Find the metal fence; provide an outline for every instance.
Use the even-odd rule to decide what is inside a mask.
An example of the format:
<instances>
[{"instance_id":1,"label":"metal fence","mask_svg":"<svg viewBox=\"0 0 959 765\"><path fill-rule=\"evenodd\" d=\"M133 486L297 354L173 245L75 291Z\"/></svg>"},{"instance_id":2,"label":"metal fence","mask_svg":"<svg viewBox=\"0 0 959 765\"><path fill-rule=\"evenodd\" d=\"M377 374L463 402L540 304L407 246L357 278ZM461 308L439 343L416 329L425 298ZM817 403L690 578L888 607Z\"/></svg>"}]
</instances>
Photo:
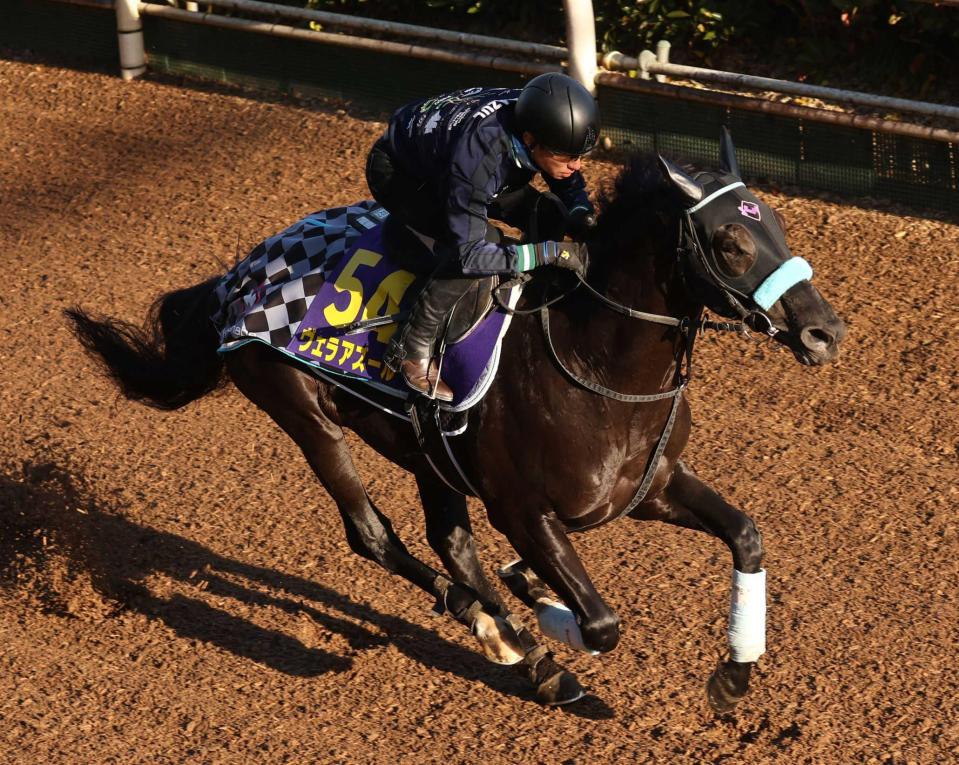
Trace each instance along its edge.
<instances>
[{"instance_id":1,"label":"metal fence","mask_svg":"<svg viewBox=\"0 0 959 765\"><path fill-rule=\"evenodd\" d=\"M613 150L653 150L712 164L718 155L719 126L728 125L733 132L742 171L749 177L808 190L827 191L850 198L870 197L898 202L921 214L954 216L959 213L959 144L951 141L890 134L863 127L840 126L801 117L762 113L732 98L721 104L703 102L702 90L681 98L670 86L643 85L616 74L600 76L597 94L603 114L604 135L611 140ZM462 64L440 63L374 50L360 50L297 39L284 39L232 29L208 27L155 16L142 17L150 70L312 97L329 97L347 100L373 114L385 114L404 101L474 84L520 86L526 78L521 74ZM43 0L6 0L5 22L0 28L0 47L30 49L77 63L116 71L118 57L115 15L108 5L82 7Z\"/></svg>"}]
</instances>

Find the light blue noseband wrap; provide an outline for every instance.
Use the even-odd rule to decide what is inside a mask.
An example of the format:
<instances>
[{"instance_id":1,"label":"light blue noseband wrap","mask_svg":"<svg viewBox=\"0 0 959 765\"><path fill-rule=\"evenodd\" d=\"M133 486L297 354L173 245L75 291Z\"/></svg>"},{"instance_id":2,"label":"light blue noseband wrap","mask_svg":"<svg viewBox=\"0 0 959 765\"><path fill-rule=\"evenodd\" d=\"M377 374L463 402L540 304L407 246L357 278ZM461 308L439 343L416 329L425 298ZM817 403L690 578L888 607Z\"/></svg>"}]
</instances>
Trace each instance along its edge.
<instances>
[{"instance_id":1,"label":"light blue noseband wrap","mask_svg":"<svg viewBox=\"0 0 959 765\"><path fill-rule=\"evenodd\" d=\"M813 272L811 267L806 260L800 257L794 256L785 262L763 281L752 296L754 302L764 310L769 310L785 292L800 281L811 279Z\"/></svg>"}]
</instances>

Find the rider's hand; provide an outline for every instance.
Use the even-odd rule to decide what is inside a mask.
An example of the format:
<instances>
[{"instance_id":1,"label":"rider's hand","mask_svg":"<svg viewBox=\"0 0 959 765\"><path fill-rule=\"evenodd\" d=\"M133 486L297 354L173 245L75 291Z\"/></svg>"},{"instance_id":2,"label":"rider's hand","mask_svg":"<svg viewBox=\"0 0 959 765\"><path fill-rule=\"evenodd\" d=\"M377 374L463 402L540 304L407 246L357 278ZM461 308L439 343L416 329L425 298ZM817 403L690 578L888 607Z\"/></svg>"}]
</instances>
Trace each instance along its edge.
<instances>
[{"instance_id":1,"label":"rider's hand","mask_svg":"<svg viewBox=\"0 0 959 765\"><path fill-rule=\"evenodd\" d=\"M521 244L516 247L517 259L515 270L519 272L524 272L543 265L551 265L575 271L585 277L588 261L588 252L586 244L574 242L559 242L550 240L534 244Z\"/></svg>"},{"instance_id":2,"label":"rider's hand","mask_svg":"<svg viewBox=\"0 0 959 765\"><path fill-rule=\"evenodd\" d=\"M583 207L576 207L569 215L566 226L567 233L572 238L576 240L580 240L584 239L596 224L596 217L594 213Z\"/></svg>"},{"instance_id":3,"label":"rider's hand","mask_svg":"<svg viewBox=\"0 0 959 765\"><path fill-rule=\"evenodd\" d=\"M556 242L548 241L536 245L537 259L542 265L551 265L573 271L585 277L588 264L588 250L586 244L575 242Z\"/></svg>"}]
</instances>

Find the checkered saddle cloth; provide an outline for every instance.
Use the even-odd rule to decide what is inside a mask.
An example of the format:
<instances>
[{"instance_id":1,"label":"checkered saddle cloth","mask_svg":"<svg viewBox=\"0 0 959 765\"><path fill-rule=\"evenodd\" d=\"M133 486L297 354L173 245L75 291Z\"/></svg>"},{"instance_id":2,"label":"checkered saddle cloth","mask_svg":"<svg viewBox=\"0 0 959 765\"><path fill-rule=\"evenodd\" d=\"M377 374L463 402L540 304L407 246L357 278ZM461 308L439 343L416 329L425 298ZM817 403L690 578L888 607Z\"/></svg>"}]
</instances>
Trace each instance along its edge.
<instances>
[{"instance_id":1,"label":"checkered saddle cloth","mask_svg":"<svg viewBox=\"0 0 959 765\"><path fill-rule=\"evenodd\" d=\"M392 316L410 308L426 278L397 267L384 254L380 225L389 213L372 200L354 205L313 213L261 243L219 280L214 290L220 306L212 318L220 337L220 352L229 352L251 341L262 342L319 371L331 374L333 380L347 378L365 383L397 398L397 411L410 391L382 362L383 353L397 328L396 322L361 328L354 326L378 317ZM449 346L444 357L443 377L458 394L449 408L459 412L470 407L483 396L497 370L501 341L509 324L509 315L500 309L489 314L461 340ZM507 300L513 306L520 295L517 287Z\"/></svg>"}]
</instances>

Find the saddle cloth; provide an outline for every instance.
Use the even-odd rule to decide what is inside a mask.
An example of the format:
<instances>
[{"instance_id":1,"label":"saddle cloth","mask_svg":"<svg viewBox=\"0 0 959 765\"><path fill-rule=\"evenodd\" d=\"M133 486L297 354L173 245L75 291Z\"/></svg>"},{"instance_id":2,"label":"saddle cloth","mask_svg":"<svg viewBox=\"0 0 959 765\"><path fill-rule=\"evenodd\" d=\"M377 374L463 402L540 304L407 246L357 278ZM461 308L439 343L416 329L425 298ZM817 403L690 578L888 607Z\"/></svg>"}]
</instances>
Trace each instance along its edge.
<instances>
[{"instance_id":1,"label":"saddle cloth","mask_svg":"<svg viewBox=\"0 0 959 765\"><path fill-rule=\"evenodd\" d=\"M394 322L373 328L349 330L352 323L409 310L426 279L397 267L385 256L380 227L389 213L372 200L314 213L262 242L220 279L215 288L219 308L211 318L220 335L220 353L229 352L249 342L263 342L322 374L332 382L360 381L390 396L386 408L405 417L410 390L382 361L383 354L398 325ZM498 307L464 337L446 348L441 374L457 395L444 409L463 412L482 398L497 372L501 342L510 322L510 315ZM514 288L506 304L514 306L519 297L519 288ZM354 393L357 385L346 387Z\"/></svg>"}]
</instances>

